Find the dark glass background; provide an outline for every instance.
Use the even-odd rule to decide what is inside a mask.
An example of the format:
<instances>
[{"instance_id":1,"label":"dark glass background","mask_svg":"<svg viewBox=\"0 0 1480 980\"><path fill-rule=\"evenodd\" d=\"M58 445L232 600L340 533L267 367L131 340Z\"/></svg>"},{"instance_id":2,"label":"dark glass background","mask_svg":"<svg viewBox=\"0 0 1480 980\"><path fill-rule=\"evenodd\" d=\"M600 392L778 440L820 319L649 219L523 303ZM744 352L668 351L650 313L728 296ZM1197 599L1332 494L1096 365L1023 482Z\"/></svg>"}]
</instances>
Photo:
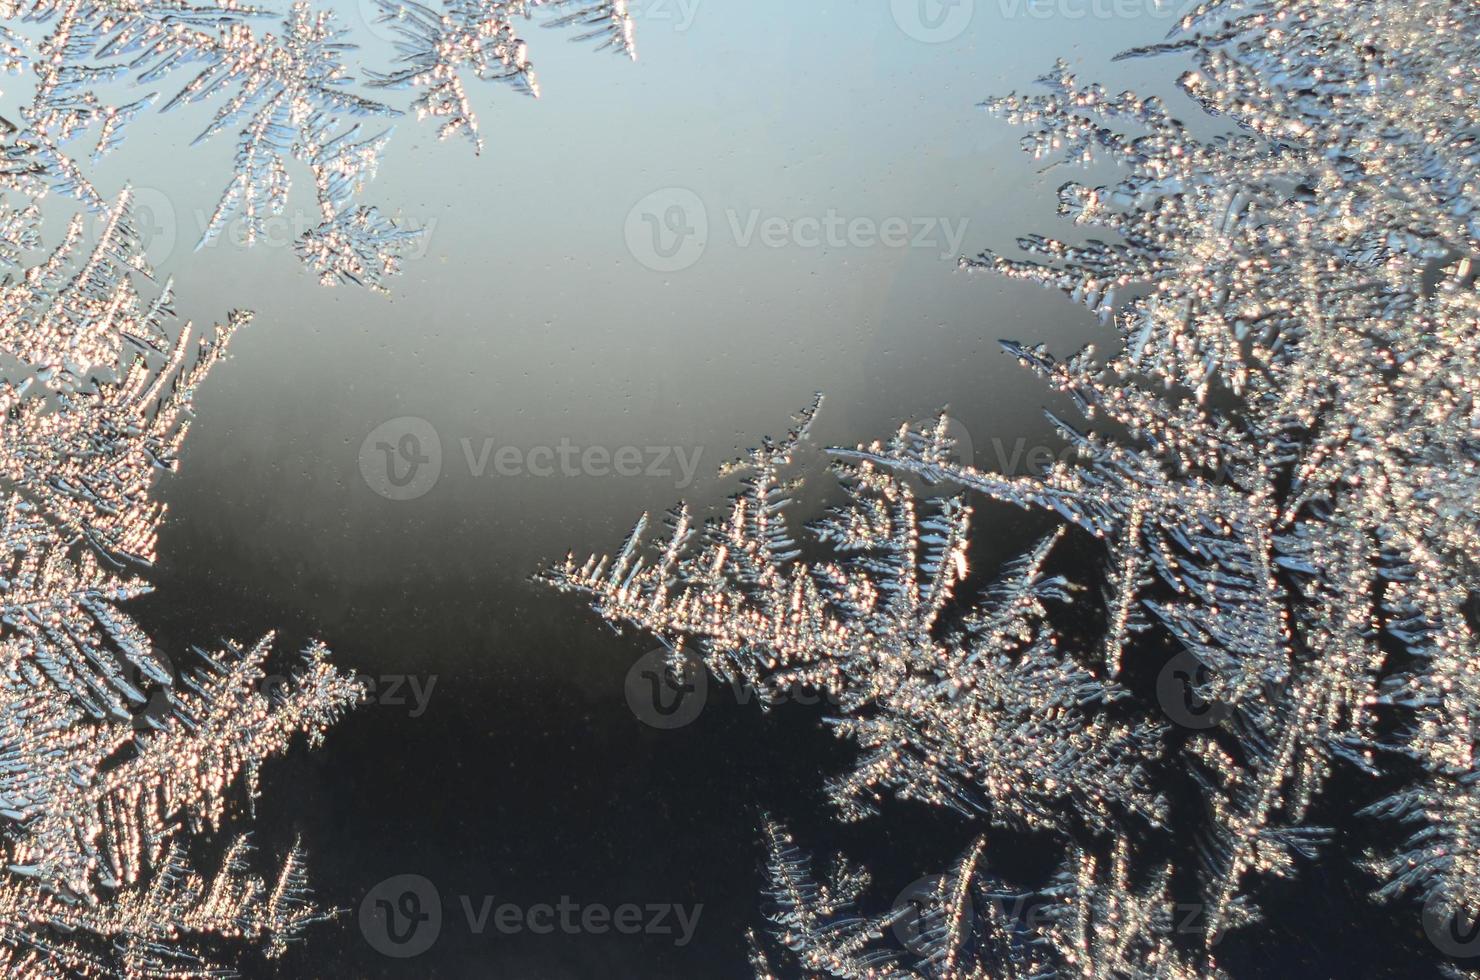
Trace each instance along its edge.
<instances>
[{"instance_id":1,"label":"dark glass background","mask_svg":"<svg viewBox=\"0 0 1480 980\"><path fill-rule=\"evenodd\" d=\"M1049 170L1018 152L1020 132L974 108L981 98L1025 87L1062 55L1086 76L1160 92L1192 114L1171 88L1180 62L1110 64L1114 52L1164 35L1171 12L1138 4L967 2L968 22L949 39L923 42L901 26L898 2L638 2L639 62L633 65L529 28L545 94L535 102L492 87L475 90L489 148L479 157L404 119L370 197L432 227L426 249L384 295L319 287L280 243L189 250L229 170L230 145L179 153L202 120L182 115L146 120L103 175L104 187L133 183L149 216L151 258L177 282L179 312L201 323L243 306L258 314L202 394L180 471L161 488L170 507L151 595L133 609L164 651L187 665L189 647L277 630L283 658L315 637L330 643L340 664L376 679L412 675L431 696L415 718L412 705L368 704L350 715L315 753L300 749L265 769L256 840L272 852L302 835L319 897L348 911L277 964L244 963L249 975L486 978L745 977L744 929L760 924L758 806L788 818L801 841L822 854L842 848L874 869L879 904L963 850L975 828L917 806L889 806L879 818L848 828L835 823L820 786L850 755L817 723L822 709L792 704L766 715L716 687L694 724L662 732L636 718L623 693L628 670L652 642L612 633L578 602L530 584L529 574L565 552L615 549L635 517L685 499L712 513L730 490L714 467L785 425L818 389L827 394L814 442L853 445L950 406L984 466L1024 465L1035 446L1061 449L1038 410L1058 406L996 347L999 336L1046 342L1061 354L1114 335L1063 299L1029 287L959 272L945 248L741 243L731 223L808 216L965 222L960 252L1009 247L1019 233L1077 234L1054 217L1054 188L1083 173ZM1352 880L1312 873L1275 894L1269 930L1225 943L1237 976L1429 976L1415 919L1367 907ZM472 934L459 898L498 903L703 904L693 941L678 947L671 936ZM699 454L698 478L472 474L462 440L476 446L680 446ZM444 916L436 944L415 959L385 957L365 941L359 904L380 881L419 874L438 888ZM385 500L361 476L362 443L381 424L406 415L427 421L442 440L442 477L416 500ZM648 195L679 188L703 202L710 236L697 262L666 274L646 267L626 244L629 215ZM1009 509L980 508L976 567L988 570L1043 524ZM1030 840L993 831L991 854L998 872L1041 878L1053 857ZM341 10L374 62L386 51L356 5ZM829 479L812 457L804 470L823 485Z\"/></svg>"}]
</instances>

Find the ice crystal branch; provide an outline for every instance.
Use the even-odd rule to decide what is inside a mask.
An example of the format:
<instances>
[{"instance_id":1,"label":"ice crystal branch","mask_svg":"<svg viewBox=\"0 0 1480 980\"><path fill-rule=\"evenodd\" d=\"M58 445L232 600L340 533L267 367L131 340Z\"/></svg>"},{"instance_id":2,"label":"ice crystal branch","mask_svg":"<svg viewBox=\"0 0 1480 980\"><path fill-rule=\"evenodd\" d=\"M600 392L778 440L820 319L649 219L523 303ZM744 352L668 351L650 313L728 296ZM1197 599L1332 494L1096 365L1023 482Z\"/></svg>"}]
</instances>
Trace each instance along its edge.
<instances>
[{"instance_id":1,"label":"ice crystal branch","mask_svg":"<svg viewBox=\"0 0 1480 980\"><path fill-rule=\"evenodd\" d=\"M873 916L857 911L869 879L847 868L826 883L815 880L811 861L781 824L766 820L768 927L762 935L751 933L752 961L758 980L794 975L810 978L877 978L881 980L1095 980L1130 977L1164 980L1220 980L1224 974L1210 958L1185 955L1173 940L1184 919L1169 892L1170 868L1162 864L1141 887L1132 882L1129 846L1118 842L1110 861L1102 862L1081 849L1070 854L1048 885L1036 893L1011 889L986 871L987 839L979 837L947 872L924 880L887 911ZM780 963L796 972L777 973Z\"/></svg>"},{"instance_id":2,"label":"ice crystal branch","mask_svg":"<svg viewBox=\"0 0 1480 980\"><path fill-rule=\"evenodd\" d=\"M1047 604L1070 600L1065 581L1044 572L1052 536L1009 565L972 615L954 624L941 615L967 573L968 506L954 497L924 505L905 482L869 464L837 466L848 501L811 527L813 536L836 554L832 559L803 563L787 528L789 484L780 474L807 430L811 409L787 438L756 450L729 470L748 473L726 519L694 532L686 510L677 510L651 562L641 555L642 523L616 558L569 559L544 575L553 587L588 595L603 617L637 626L670 642L677 654L689 643L719 677L752 685L766 702L796 687L824 691L841 712L831 725L864 751L854 770L828 784L832 795L849 818L868 814L883 790L1016 826L1059 826L1068 803L1087 822L1104 828L1127 812L1157 822L1164 805L1146 786L1140 761L1154 756L1160 725L1119 723L1102 710L1117 690L1066 655L1047 619Z\"/></svg>"},{"instance_id":3,"label":"ice crystal branch","mask_svg":"<svg viewBox=\"0 0 1480 980\"><path fill-rule=\"evenodd\" d=\"M579 40L592 40L635 57L631 19L624 0L591 3L560 0L447 0L439 12L419 3L379 0L384 16L399 34L402 69L369 73L360 86L347 57L356 49L335 14L298 0L279 15L266 8L232 3L192 5L179 0L61 2L57 0L21 0L0 6L0 17L18 26L0 33L0 67L32 76L16 121L0 120L0 187L12 198L0 212L0 258L14 263L35 241L36 205L50 190L76 198L95 211L107 210L107 197L94 183L90 166L119 146L130 122L156 103L163 112L196 105L215 107L195 142L221 137L235 140L233 172L201 236L204 245L237 220L249 245L287 205L295 168L308 172L321 220L297 241L298 256L326 283L351 282L379 288L420 234L356 198L375 175L390 129L361 130L402 110L371 95L373 89L418 89L412 107L418 115L444 118L442 137L464 130L482 146L463 72L484 80L519 81L530 94L538 94L526 46L515 26L539 8L551 8L551 26L574 27ZM86 136L93 144L84 162L71 147Z\"/></svg>"},{"instance_id":4,"label":"ice crystal branch","mask_svg":"<svg viewBox=\"0 0 1480 980\"><path fill-rule=\"evenodd\" d=\"M713 670L751 664L843 695L844 729L873 752L845 787L879 789L967 811L963 765L990 775L984 810L1075 839L1066 805L1123 839L1106 810L1154 815L1156 780L1190 767L1208 803L1199 846L1205 944L1255 920L1263 876L1298 874L1304 861L1352 859L1378 875L1376 898L1417 897L1429 914L1472 923L1480 914L1476 793L1480 731L1476 499L1480 499L1480 211L1480 10L1463 3L1252 0L1208 3L1184 18L1167 42L1128 53L1189 59L1180 88L1228 131L1200 136L1160 101L1081 82L1060 62L1037 93L992 99L985 108L1028 130L1024 148L1050 164L1113 163L1121 175L1107 186L1062 185L1059 212L1087 233L1080 244L1028 235L1013 254L987 252L963 265L1056 289L1115 327L1121 341L1107 359L1091 348L1062 360L1040 345L1003 345L1081 418L1049 417L1078 454L1038 476L1005 476L957 461L944 416L839 455L841 473L864 491L823 536L865 563L806 566L775 558L741 519L775 511L768 496L741 498L730 534L686 544L687 514L655 563L642 564L632 543L612 563L567 564L552 581L590 596L603 617L696 645ZM1015 692L1033 688L1017 671L1049 654L1041 618L1026 614L974 641L969 626L953 639L934 602L955 580L939 572L967 550L963 499L917 500L901 491L909 477L1054 516L1103 550L1103 569L1052 592L1101 594L1102 634L1088 645L1051 642L1053 663L1032 699L1065 710L1040 726L1034 765L1012 767L1013 698L979 698L986 664ZM1157 698L1127 678L1157 672L1178 647L1199 667L1195 694L1219 709L1204 729L1159 731ZM1318 799L1341 767L1372 787L1350 810L1387 823L1388 847L1361 856L1311 821ZM1109 768L1076 744L1103 723L1122 733ZM960 621L1000 615L1002 597L988 593ZM927 674L939 690L960 687L943 707L916 685ZM1010 609L1031 559L1003 576ZM1067 773L1051 769L1057 746L1073 745ZM1088 785L1107 787L1100 801L1083 799ZM1046 773L1060 792L1040 799Z\"/></svg>"},{"instance_id":5,"label":"ice crystal branch","mask_svg":"<svg viewBox=\"0 0 1480 980\"><path fill-rule=\"evenodd\" d=\"M419 118L441 119L440 138L462 135L481 153L483 142L477 118L463 80L464 70L479 80L505 82L522 93L537 96L540 90L526 43L515 30L515 19L528 17L536 8L549 8L559 14L547 24L552 27L578 26L582 31L575 40L600 39L600 45L636 59L632 17L624 0L446 0L440 13L417 3L404 3L399 0L375 0L382 12L380 20L398 36L396 45L403 67L373 76L372 84L382 88L419 90L412 106Z\"/></svg>"},{"instance_id":6,"label":"ice crystal branch","mask_svg":"<svg viewBox=\"0 0 1480 980\"><path fill-rule=\"evenodd\" d=\"M99 244L84 251L75 228L46 264L0 286L0 351L22 363L29 378L0 384L0 830L8 859L0 880L0 963L15 976L217 977L232 972L218 956L223 942L251 940L273 955L324 913L308 897L302 852L294 847L270 886L251 871L247 839L239 836L210 878L191 870L191 842L198 834L225 828L234 810L254 799L261 765L302 733L313 743L361 694L355 680L329 666L323 646L310 646L292 684L279 689L265 684L271 636L246 649L229 643L218 655L197 651L200 669L175 669L123 606L149 589L142 573L152 562L164 507L156 500L156 476L174 468L195 392L247 316L238 313L197 343L188 325L171 341L168 284L153 297L126 193L109 208Z\"/></svg>"}]
</instances>

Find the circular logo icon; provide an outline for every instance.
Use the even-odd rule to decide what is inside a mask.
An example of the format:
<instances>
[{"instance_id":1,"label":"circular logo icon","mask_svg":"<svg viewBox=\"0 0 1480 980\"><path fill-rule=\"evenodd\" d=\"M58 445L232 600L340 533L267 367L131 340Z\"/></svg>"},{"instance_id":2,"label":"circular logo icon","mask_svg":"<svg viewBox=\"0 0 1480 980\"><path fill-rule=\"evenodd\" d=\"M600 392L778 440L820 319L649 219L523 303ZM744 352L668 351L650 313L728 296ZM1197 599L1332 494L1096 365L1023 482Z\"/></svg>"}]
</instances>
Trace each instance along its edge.
<instances>
[{"instance_id":1,"label":"circular logo icon","mask_svg":"<svg viewBox=\"0 0 1480 980\"><path fill-rule=\"evenodd\" d=\"M649 194L633 205L626 218L624 232L628 250L640 264L656 272L676 272L693 266L702 255L707 244L709 228L707 210L697 194L684 188L665 188Z\"/></svg>"},{"instance_id":2,"label":"circular logo icon","mask_svg":"<svg viewBox=\"0 0 1480 980\"><path fill-rule=\"evenodd\" d=\"M895 912L892 930L897 940L914 954L921 955L927 952L932 934L942 925L944 895L948 882L946 875L936 874L919 878L900 892L891 907ZM966 904L962 921L967 924L968 935L975 922L975 909L969 893L964 900Z\"/></svg>"},{"instance_id":3,"label":"circular logo icon","mask_svg":"<svg viewBox=\"0 0 1480 980\"><path fill-rule=\"evenodd\" d=\"M173 665L168 656L162 652L151 650L137 658L127 658L121 662L120 679L132 689L133 697L140 699L131 714L131 725L135 731L160 730L166 726L175 704L172 693L175 680Z\"/></svg>"},{"instance_id":4,"label":"circular logo icon","mask_svg":"<svg viewBox=\"0 0 1480 980\"><path fill-rule=\"evenodd\" d=\"M945 416L945 434L954 444L953 453L956 459L964 466L972 467L976 466L974 443L970 432L960 420L951 416Z\"/></svg>"},{"instance_id":5,"label":"circular logo icon","mask_svg":"<svg viewBox=\"0 0 1480 980\"><path fill-rule=\"evenodd\" d=\"M355 0L359 19L372 35L384 41L393 42L405 40L396 29L396 22L405 17L404 9L395 4L384 4L378 0Z\"/></svg>"},{"instance_id":6,"label":"circular logo icon","mask_svg":"<svg viewBox=\"0 0 1480 980\"><path fill-rule=\"evenodd\" d=\"M382 880L365 895L359 910L359 922L362 934L371 946L384 955L397 958L410 958L425 952L434 944L440 932L442 915L440 895L435 885L425 877L414 874L401 874Z\"/></svg>"},{"instance_id":7,"label":"circular logo icon","mask_svg":"<svg viewBox=\"0 0 1480 980\"><path fill-rule=\"evenodd\" d=\"M903 33L914 40L926 43L944 43L959 37L966 29L972 20L974 12L974 0L891 0L891 10L895 23Z\"/></svg>"},{"instance_id":8,"label":"circular logo icon","mask_svg":"<svg viewBox=\"0 0 1480 980\"><path fill-rule=\"evenodd\" d=\"M259 694L273 704L279 704L292 694L292 683L287 676L279 674L263 675L256 685Z\"/></svg>"},{"instance_id":9,"label":"circular logo icon","mask_svg":"<svg viewBox=\"0 0 1480 980\"><path fill-rule=\"evenodd\" d=\"M667 730L683 727L693 722L702 712L707 696L707 673L702 661L686 650L676 669L670 662L671 654L667 648L659 647L645 654L634 663L626 675L625 696L630 709L639 720L653 728Z\"/></svg>"},{"instance_id":10,"label":"circular logo icon","mask_svg":"<svg viewBox=\"0 0 1480 980\"><path fill-rule=\"evenodd\" d=\"M367 435L361 445L359 455L360 472L365 482L374 492L388 499L401 501L419 498L431 490L440 476L442 465L442 448L438 433L427 420L416 417L401 417L385 422Z\"/></svg>"},{"instance_id":11,"label":"circular logo icon","mask_svg":"<svg viewBox=\"0 0 1480 980\"><path fill-rule=\"evenodd\" d=\"M1175 725L1194 730L1206 730L1217 726L1230 717L1233 709L1230 705L1207 701L1197 691L1209 681L1210 671L1189 651L1184 649L1168 660L1158 676L1156 685L1157 699L1164 713Z\"/></svg>"},{"instance_id":12,"label":"circular logo icon","mask_svg":"<svg viewBox=\"0 0 1480 980\"><path fill-rule=\"evenodd\" d=\"M958 463L962 466L975 468L977 464L975 448L971 433L959 419L948 415L944 419L944 437L950 444L950 449L941 455L946 464ZM904 474L904 479L917 491L927 491L943 483L957 484L957 480L944 476L928 476L911 472ZM911 429L928 441L933 439L941 419L937 417L911 422Z\"/></svg>"},{"instance_id":13,"label":"circular logo icon","mask_svg":"<svg viewBox=\"0 0 1480 980\"><path fill-rule=\"evenodd\" d=\"M1480 956L1480 916L1470 916L1436 892L1430 896L1423 906L1422 921L1425 933L1432 944L1445 955L1456 958L1469 958Z\"/></svg>"},{"instance_id":14,"label":"circular logo icon","mask_svg":"<svg viewBox=\"0 0 1480 980\"><path fill-rule=\"evenodd\" d=\"M178 233L177 217L172 201L162 191L147 187L132 187L129 192L129 207L131 224L138 239L140 251L151 266L160 267L174 251ZM97 213L93 221L94 236L100 237L112 215L111 210Z\"/></svg>"}]
</instances>

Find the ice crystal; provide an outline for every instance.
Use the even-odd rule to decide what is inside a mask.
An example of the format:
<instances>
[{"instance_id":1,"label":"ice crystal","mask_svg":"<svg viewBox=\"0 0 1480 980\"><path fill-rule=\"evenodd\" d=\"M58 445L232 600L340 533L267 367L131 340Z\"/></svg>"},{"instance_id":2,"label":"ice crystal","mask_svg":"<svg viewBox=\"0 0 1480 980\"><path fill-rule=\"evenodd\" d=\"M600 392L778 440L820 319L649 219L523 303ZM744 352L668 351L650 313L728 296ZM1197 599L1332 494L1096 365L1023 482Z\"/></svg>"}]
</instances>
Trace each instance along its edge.
<instances>
[{"instance_id":1,"label":"ice crystal","mask_svg":"<svg viewBox=\"0 0 1480 980\"><path fill-rule=\"evenodd\" d=\"M141 574L152 561L163 510L154 493L157 474L174 468L195 391L246 317L238 313L194 344L188 324L169 341L169 285L148 300L149 281L126 194L109 207L99 243L82 249L76 225L48 262L0 285L0 350L24 364L28 378L0 385L0 779L0 829L8 859L0 881L0 960L7 976L215 977L231 971L216 955L221 941L255 940L271 955L324 914L308 897L302 852L294 847L271 885L252 873L246 837L237 837L214 872L204 877L191 869L192 837L226 826L236 806L255 798L259 768L301 732L312 742L361 694L355 680L329 666L323 646L310 646L290 686L265 685L272 638L212 654L196 650L199 668L175 670L122 605L150 589Z\"/></svg>"},{"instance_id":2,"label":"ice crystal","mask_svg":"<svg viewBox=\"0 0 1480 980\"><path fill-rule=\"evenodd\" d=\"M686 513L650 565L633 539L613 562L568 563L549 576L556 585L590 595L602 616L696 646L713 670L800 681L840 694L841 729L870 749L844 796L883 790L1053 832L1066 848L1104 855L1106 840L1075 830L1111 831L1114 868L1127 859L1126 840L1159 834L1158 781L1190 766L1208 802L1199 849L1203 945L1256 921L1264 876L1297 874L1308 860L1349 860L1377 874L1376 899L1418 898L1427 917L1466 924L1480 916L1480 678L1475 501L1480 498L1480 142L1480 9L1463 3L1256 0L1208 3L1183 19L1166 43L1128 53L1191 59L1180 88L1228 131L1199 136L1161 101L1079 82L1063 63L1042 80L1047 92L992 100L987 109L1031 130L1024 147L1049 163L1112 163L1122 175L1109 186L1062 185L1059 212L1090 233L1079 245L1037 235L1019 240L1021 255L986 253L963 265L1057 289L1117 328L1120 350L1104 360L1091 348L1061 360L1040 345L1004 344L1084 421L1049 416L1078 454L1040 475L1005 476L956 461L945 417L838 455L854 504L822 526L820 537L857 560L806 565L780 543L770 447L726 525L689 546ZM1011 568L952 634L940 613L966 550L965 503L955 497L916 501L906 477L1052 515L1104 553L1103 571L1083 582L1041 578L1038 551ZM1196 667L1195 694L1218 709L1195 730L1158 729L1158 697L1131 678L1156 674L1179 647ZM1101 635L1091 643L1054 641L1031 604L1100 592ZM1389 845L1360 855L1311 818L1316 809L1371 821ZM1322 797L1338 768L1371 790L1355 802ZM1074 963L1100 970L1114 951L1090 942ZM833 938L801 941L826 968ZM1025 757L1013 737L1030 730L1035 741Z\"/></svg>"},{"instance_id":3,"label":"ice crystal","mask_svg":"<svg viewBox=\"0 0 1480 980\"><path fill-rule=\"evenodd\" d=\"M408 88L420 91L412 105L419 118L440 118L439 137L464 136L481 152L483 143L477 119L462 78L465 69L479 80L507 82L523 93L538 96L539 88L526 43L515 30L515 18L528 17L536 7L560 12L548 25L554 27L576 25L586 29L575 40L601 39L600 47L608 47L635 59L636 53L632 19L624 0L446 0L440 13L416 3L393 0L375 0L382 12L381 21L398 36L396 46L404 67L374 75L373 84L385 88Z\"/></svg>"},{"instance_id":4,"label":"ice crystal","mask_svg":"<svg viewBox=\"0 0 1480 980\"><path fill-rule=\"evenodd\" d=\"M355 48L335 14L298 0L280 17L268 9L231 3L194 5L179 0L84 0L15 0L0 6L0 16L18 29L0 28L0 68L32 74L15 121L0 119L0 189L27 203L8 202L0 212L0 257L13 263L34 243L35 204L51 190L77 198L95 212L108 210L88 166L119 146L130 122L156 102L163 111L200 104L215 107L196 142L219 136L235 139L234 171L201 236L204 245L237 220L249 245L288 204L294 165L308 171L315 193L321 222L301 236L296 251L324 282L349 281L378 288L421 233L354 199L374 177L390 129L365 135L361 126L401 114L401 109L372 96L373 89L418 89L413 107L419 116L445 117L443 137L464 129L482 146L462 72L484 79L516 80L537 95L527 49L515 26L538 8L550 8L553 26L575 26L578 40L594 39L634 57L632 22L624 0L447 0L440 12L419 3L377 0L400 39L402 68L379 72L370 69L360 90L347 57ZM70 147L86 135L93 144L86 162ZM166 98L157 90L138 95L138 88L172 87ZM118 95L126 82L135 88L126 101Z\"/></svg>"},{"instance_id":5,"label":"ice crystal","mask_svg":"<svg viewBox=\"0 0 1480 980\"><path fill-rule=\"evenodd\" d=\"M1064 579L1043 573L1053 536L1010 564L971 616L955 624L942 615L965 575L969 509L960 497L920 502L906 482L868 463L836 467L849 501L812 527L815 537L836 552L833 560L802 562L787 529L788 484L780 475L810 423L811 409L785 440L765 445L729 469L750 472L727 517L696 533L684 508L672 515L670 535L650 564L641 556L642 523L616 558L566 562L545 575L559 589L588 594L603 617L638 626L672 642L676 657L690 644L717 676L752 686L765 702L797 687L824 691L840 711L835 730L864 750L855 770L829 783L832 795L850 818L870 813L882 789L1015 826L1058 826L1068 805L1090 824L1108 827L1120 811L1158 822L1165 806L1146 786L1140 762L1155 755L1160 725L1118 723L1100 709L1117 689L1067 657L1046 618L1046 604L1069 599ZM692 554L686 551L695 533L702 540Z\"/></svg>"},{"instance_id":6,"label":"ice crystal","mask_svg":"<svg viewBox=\"0 0 1480 980\"><path fill-rule=\"evenodd\" d=\"M1159 980L1219 980L1223 972L1207 957L1196 959L1181 951L1172 939L1185 920L1169 893L1170 868L1163 864L1141 888L1131 882L1129 848L1119 841L1109 862L1103 863L1081 849L1071 854L1049 884L1036 894L1011 889L985 871L987 840L979 837L950 869L925 881L886 912L870 916L858 908L869 878L843 864L829 882L816 881L810 856L801 850L781 824L766 820L768 926L763 936L751 932L751 960L758 980L776 980L776 964L787 963L802 977L893 980L1107 980L1132 977Z\"/></svg>"}]
</instances>

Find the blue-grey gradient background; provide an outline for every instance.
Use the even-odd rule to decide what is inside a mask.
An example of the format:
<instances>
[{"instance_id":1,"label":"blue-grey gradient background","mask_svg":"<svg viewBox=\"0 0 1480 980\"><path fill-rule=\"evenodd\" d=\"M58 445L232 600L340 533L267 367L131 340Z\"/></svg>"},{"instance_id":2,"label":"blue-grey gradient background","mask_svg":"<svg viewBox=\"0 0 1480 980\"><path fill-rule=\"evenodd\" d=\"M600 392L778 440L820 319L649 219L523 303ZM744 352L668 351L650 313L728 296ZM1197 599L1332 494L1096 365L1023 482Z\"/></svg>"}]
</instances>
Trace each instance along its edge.
<instances>
[{"instance_id":1,"label":"blue-grey gradient background","mask_svg":"<svg viewBox=\"0 0 1480 980\"><path fill-rule=\"evenodd\" d=\"M275 848L302 834L322 898L349 911L276 968L282 976L735 978L746 974L742 930L760 923L756 805L787 815L819 850L847 846L876 869L882 902L965 846L972 830L919 807L893 807L871 824L842 830L830 823L819 785L848 755L816 726L817 709L792 706L770 714L714 696L696 723L672 732L644 726L624 700L624 675L651 644L611 633L579 604L528 584L533 569L567 551L614 548L638 513L686 499L713 509L728 491L714 467L785 424L820 389L828 398L815 430L822 445L867 441L948 405L987 466L1054 441L1038 410L1051 399L995 345L999 336L1044 341L1060 353L1113 337L1082 310L1033 287L958 272L938 233L929 247L741 245L729 224L772 218L944 219L965 230L961 252L1010 247L1018 233L1076 234L1054 216L1054 188L1079 174L1042 167L1019 152L1021 132L975 108L981 98L1025 87L1062 56L1084 75L1175 96L1176 59L1111 65L1113 53L1165 34L1171 13L1129 0L923 1L928 17L969 17L955 38L928 44L903 31L890 1L636 0L640 60L634 64L529 25L543 98L472 84L487 149L436 141L434 127L403 118L368 199L431 228L425 250L383 294L317 285L284 243L190 250L229 173L229 139L184 152L202 113L145 117L99 175L104 188L135 185L160 274L177 276L177 310L200 323L242 306L258 314L202 394L179 474L168 478L157 591L135 610L168 652L278 628L285 650L322 637L345 664L374 677L408 674L434 686L424 706L366 705L331 734L322 750L270 766L258 806L260 843ZM472 935L462 915L461 895L474 902L703 903L694 941L679 949L667 936ZM472 474L461 441L474 447L679 447L699 456L698 479ZM379 881L396 874L422 874L441 891L445 917L437 943L415 959L387 958L370 947L357 924L360 901ZM405 415L425 420L442 440L441 478L414 500L386 500L361 477L362 443L381 424ZM627 246L628 213L647 196L679 188L702 202L710 234L697 262L669 274L651 270ZM1035 522L1007 510L982 508L983 557L1005 556ZM1304 976L1338 976L1344 954L1314 947L1299 953ZM341 7L373 63L389 55L353 3ZM1243 950L1276 977L1287 960ZM302 173L294 206L312 213Z\"/></svg>"}]
</instances>

